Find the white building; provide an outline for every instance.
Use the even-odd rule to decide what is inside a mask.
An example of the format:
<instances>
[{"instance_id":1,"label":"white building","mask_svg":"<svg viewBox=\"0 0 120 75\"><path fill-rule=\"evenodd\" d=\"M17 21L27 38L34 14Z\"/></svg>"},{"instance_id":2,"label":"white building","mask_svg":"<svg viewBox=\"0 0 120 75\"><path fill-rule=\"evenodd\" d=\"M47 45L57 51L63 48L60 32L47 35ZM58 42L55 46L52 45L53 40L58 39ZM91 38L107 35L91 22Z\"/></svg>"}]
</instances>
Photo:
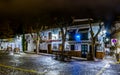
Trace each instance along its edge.
<instances>
[{"instance_id":1,"label":"white building","mask_svg":"<svg viewBox=\"0 0 120 75\"><path fill-rule=\"evenodd\" d=\"M79 25L72 26L67 28L67 34L66 39L65 46L64 50L67 51L72 51L73 55L76 56L81 57L85 57L85 59L88 53L91 49L91 41L90 28L89 24L77 24ZM62 43L61 40L62 40L61 36L61 32L59 28L54 28L56 29L48 29L50 30L43 31L40 33L42 42L41 40L39 47L40 51L40 52L51 53L53 52L51 51L56 51L61 50ZM97 58L102 58L104 53L104 47L105 49L103 39L105 36L104 30L104 26L103 25L101 32L99 33L96 46L95 51L96 54L95 55L99 57ZM27 51L34 51L36 49L36 45L35 40L37 37L36 33L31 33L33 34L25 34L26 43ZM13 48L18 47L22 52L22 35L19 37L17 37L13 40L15 41L9 42L4 42L0 45L4 48L7 48L7 46L11 46ZM96 34L99 28L99 23L94 23L91 25L93 25L92 27L94 34Z\"/></svg>"},{"instance_id":2,"label":"white building","mask_svg":"<svg viewBox=\"0 0 120 75\"><path fill-rule=\"evenodd\" d=\"M19 48L21 52L22 50L22 36L17 37L19 36L16 37L16 38L3 39L1 39L1 45L0 50L6 50L8 48L6 47L11 47L13 51L14 48Z\"/></svg>"},{"instance_id":3,"label":"white building","mask_svg":"<svg viewBox=\"0 0 120 75\"><path fill-rule=\"evenodd\" d=\"M86 57L87 53L90 51L91 47L91 42L90 37L91 39L90 30L89 24L81 24L83 25L71 26L73 27L68 27L68 32L66 37L65 48L66 51L73 51L76 57L77 56ZM51 53L53 52L51 51L57 50L55 51L60 50L61 50L61 42L62 44L61 39L62 39L61 36L60 29L58 28L54 28L56 29L52 29L44 31L41 34L43 42L41 43L40 44L40 52ZM103 31L104 31L104 25L99 35L98 36L97 42L98 44L96 46L96 51L94 52L97 52L96 54L97 56L97 53L102 57L103 57L104 52L103 52L105 47L104 46L103 37L105 37L105 35ZM92 27L94 34L96 34L99 28L99 23L94 23ZM77 38L81 38L81 40L79 39ZM78 34L80 35L77 35Z\"/></svg>"}]
</instances>

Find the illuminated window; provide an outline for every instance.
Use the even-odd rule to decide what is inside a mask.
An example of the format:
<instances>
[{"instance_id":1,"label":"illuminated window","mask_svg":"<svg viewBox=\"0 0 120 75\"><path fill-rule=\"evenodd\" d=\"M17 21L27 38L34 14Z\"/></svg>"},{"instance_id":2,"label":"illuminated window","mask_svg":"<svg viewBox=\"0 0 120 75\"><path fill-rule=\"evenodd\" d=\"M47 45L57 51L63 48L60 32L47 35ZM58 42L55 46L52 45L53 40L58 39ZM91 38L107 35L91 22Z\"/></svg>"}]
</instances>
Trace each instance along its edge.
<instances>
[{"instance_id":1,"label":"illuminated window","mask_svg":"<svg viewBox=\"0 0 120 75\"><path fill-rule=\"evenodd\" d=\"M83 29L79 29L78 32L81 36L81 40L88 40L88 32L89 28L85 28Z\"/></svg>"},{"instance_id":2,"label":"illuminated window","mask_svg":"<svg viewBox=\"0 0 120 75\"><path fill-rule=\"evenodd\" d=\"M76 34L75 36L75 40L78 42L80 42L81 38L80 34Z\"/></svg>"}]
</instances>

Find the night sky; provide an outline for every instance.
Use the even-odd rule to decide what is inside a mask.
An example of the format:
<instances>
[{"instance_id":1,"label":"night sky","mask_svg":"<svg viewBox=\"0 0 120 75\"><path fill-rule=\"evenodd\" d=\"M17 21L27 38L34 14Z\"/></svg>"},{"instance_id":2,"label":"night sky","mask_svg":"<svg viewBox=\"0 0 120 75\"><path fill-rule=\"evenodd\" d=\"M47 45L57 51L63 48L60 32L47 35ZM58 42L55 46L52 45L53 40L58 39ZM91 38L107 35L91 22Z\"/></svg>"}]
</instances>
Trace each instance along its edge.
<instances>
[{"instance_id":1,"label":"night sky","mask_svg":"<svg viewBox=\"0 0 120 75\"><path fill-rule=\"evenodd\" d=\"M91 16L91 13L97 16L101 15L104 16L102 15L113 14L119 14L120 12L120 0L0 0L0 11L1 15L12 15L10 14L15 15L29 15L27 14L33 15L37 15L43 13L49 13L47 14L51 13L62 14L62 13L66 15L70 14L75 15L85 16L90 14Z\"/></svg>"},{"instance_id":2,"label":"night sky","mask_svg":"<svg viewBox=\"0 0 120 75\"><path fill-rule=\"evenodd\" d=\"M4 20L7 20L7 22L12 22L8 20L15 19L14 20L16 21L16 19L18 20L22 18L28 17L29 18L31 16L38 16L43 14L50 15L57 15L62 16L66 15L71 16L79 16L79 18L86 18L90 17L95 18L103 17L104 18L103 21L104 19L106 29L110 29L111 26L110 26L115 17L120 15L120 0L0 0L0 25L4 26L2 22L4 21L5 22ZM13 22L14 24L14 21L12 20ZM11 28L14 29L16 28ZM11 24L12 26L12 23ZM19 26L18 27L19 29Z\"/></svg>"}]
</instances>

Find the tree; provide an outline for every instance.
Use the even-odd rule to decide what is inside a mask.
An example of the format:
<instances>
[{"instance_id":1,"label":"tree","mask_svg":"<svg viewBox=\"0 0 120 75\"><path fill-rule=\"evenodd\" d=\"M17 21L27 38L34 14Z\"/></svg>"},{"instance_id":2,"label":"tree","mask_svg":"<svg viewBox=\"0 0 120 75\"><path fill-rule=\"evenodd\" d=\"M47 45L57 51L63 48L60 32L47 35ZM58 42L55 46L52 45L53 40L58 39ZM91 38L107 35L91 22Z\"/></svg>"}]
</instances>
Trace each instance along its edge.
<instances>
[{"instance_id":1,"label":"tree","mask_svg":"<svg viewBox=\"0 0 120 75\"><path fill-rule=\"evenodd\" d=\"M36 33L34 33L35 36L35 34L38 36L35 38L34 39L36 46L36 54L40 53L39 52L39 45L41 40L41 36L40 33L43 29L44 25L43 25L39 27L39 24L38 24L34 27L37 29L33 29L32 27L32 32L34 32L35 30ZM31 32L32 39L33 37L33 35Z\"/></svg>"},{"instance_id":2,"label":"tree","mask_svg":"<svg viewBox=\"0 0 120 75\"><path fill-rule=\"evenodd\" d=\"M64 61L64 57L65 59L64 54L64 48L66 39L67 31L67 27L71 25L72 23L72 17L68 16L57 16L59 17L55 17L55 21L57 26L59 27L61 31L61 36L62 34L61 38L62 36L62 45L61 52L62 50L61 54L62 52L61 56L60 56L62 61Z\"/></svg>"},{"instance_id":3,"label":"tree","mask_svg":"<svg viewBox=\"0 0 120 75\"><path fill-rule=\"evenodd\" d=\"M89 54L88 55L88 60L95 60L95 48L97 37L101 30L103 25L102 26L101 18L99 21L99 28L96 34L94 32L92 28L92 23L90 18L88 19L89 21L90 30L91 40L91 46L92 48Z\"/></svg>"},{"instance_id":4,"label":"tree","mask_svg":"<svg viewBox=\"0 0 120 75\"><path fill-rule=\"evenodd\" d=\"M35 40L36 46L36 52L38 55L39 51L39 47L40 49L39 45L42 40L41 37L40 33L41 35L41 31L42 31L48 28L48 26L47 25L52 23L50 23L50 19L49 15L42 15L42 16L35 18L34 19L33 21L32 19L31 32L32 39L33 37L32 33L35 32L33 33L37 35L37 37L33 40Z\"/></svg>"}]
</instances>

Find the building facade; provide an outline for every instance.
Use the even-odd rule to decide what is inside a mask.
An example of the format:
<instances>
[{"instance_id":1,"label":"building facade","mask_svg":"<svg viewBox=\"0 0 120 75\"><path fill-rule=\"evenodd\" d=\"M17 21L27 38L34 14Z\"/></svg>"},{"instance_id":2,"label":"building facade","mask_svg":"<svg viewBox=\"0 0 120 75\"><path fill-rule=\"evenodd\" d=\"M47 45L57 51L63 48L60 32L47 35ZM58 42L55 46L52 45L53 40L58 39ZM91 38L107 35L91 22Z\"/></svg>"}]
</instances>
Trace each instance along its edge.
<instances>
[{"instance_id":1,"label":"building facade","mask_svg":"<svg viewBox=\"0 0 120 75\"><path fill-rule=\"evenodd\" d=\"M90 52L91 48L91 41L90 26L89 24L77 24L79 25L75 25L73 26L67 27L67 35L65 36L66 38L64 50L67 51L71 51L72 55L73 56L86 58L88 53ZM62 34L60 28L53 28L55 29L51 29L44 31L43 31L39 33L40 35L41 40L40 41L39 48L39 52L47 53L51 53L50 54L54 51L60 51L62 48L62 36L61 38ZM105 30L104 26L103 25L100 33L99 33L97 38L96 41L95 52L95 56L98 58L103 58L104 56L105 48L104 39L106 35L105 34L104 30ZM35 51L36 49L36 43L35 41L37 37L37 34L36 33L32 33L30 34L25 34L26 47L26 51ZM18 38L15 39L17 40L14 40L14 47L19 47L21 51L22 49L22 35ZM99 28L99 23L92 23L92 28L95 35L98 32ZM7 47L8 43L6 46ZM4 46L5 48L5 45Z\"/></svg>"},{"instance_id":2,"label":"building facade","mask_svg":"<svg viewBox=\"0 0 120 75\"><path fill-rule=\"evenodd\" d=\"M81 24L83 25L79 25L70 27L67 28L67 34L66 38L64 51L65 50L66 51L71 51L73 55L74 56L86 58L88 53L91 49L91 42L90 38L91 40L90 29L89 24ZM45 31L44 30L41 34L42 42L40 44L40 52L51 53L53 52L51 51L56 51L61 50L62 43L61 32L59 28L54 28L56 29L52 29ZM104 31L104 27L102 27L102 29L99 35L98 36L97 42L95 50L95 54L97 58L103 58L104 56L104 49L105 47L103 39L104 39L105 33L104 35L102 31ZM98 23L94 23L92 27L94 34L96 34L99 28L99 24Z\"/></svg>"},{"instance_id":3,"label":"building facade","mask_svg":"<svg viewBox=\"0 0 120 75\"><path fill-rule=\"evenodd\" d=\"M22 35L18 36L20 37L16 36L15 38L4 39L0 39L1 43L0 41L0 50L5 50L9 47L12 48L13 51L15 48L19 48L20 51L22 51Z\"/></svg>"}]
</instances>

